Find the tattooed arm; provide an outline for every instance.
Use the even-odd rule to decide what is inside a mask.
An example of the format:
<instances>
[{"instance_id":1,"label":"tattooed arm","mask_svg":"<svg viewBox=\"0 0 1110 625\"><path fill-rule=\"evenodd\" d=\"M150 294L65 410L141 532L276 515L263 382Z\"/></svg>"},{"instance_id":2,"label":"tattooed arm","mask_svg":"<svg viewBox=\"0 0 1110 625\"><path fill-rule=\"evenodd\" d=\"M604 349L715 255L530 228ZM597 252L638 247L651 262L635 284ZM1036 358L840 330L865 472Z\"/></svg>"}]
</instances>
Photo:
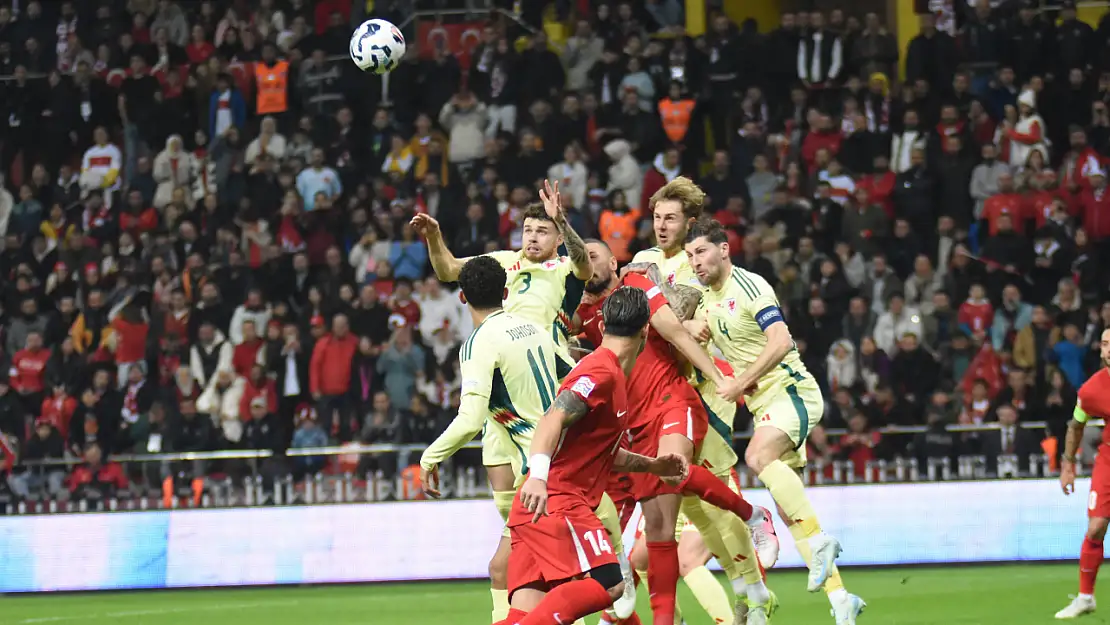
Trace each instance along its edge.
<instances>
[{"instance_id":1,"label":"tattooed arm","mask_svg":"<svg viewBox=\"0 0 1110 625\"><path fill-rule=\"evenodd\" d=\"M521 504L529 511L534 512L533 523L541 516L547 514L547 482L549 475L551 460L564 430L581 418L589 411L586 401L574 391L565 388L557 396L551 406L540 420L533 437L530 453L528 478L520 491Z\"/></svg>"},{"instance_id":2,"label":"tattooed arm","mask_svg":"<svg viewBox=\"0 0 1110 625\"><path fill-rule=\"evenodd\" d=\"M613 471L632 473L652 473L661 477L670 478L684 478L688 469L688 462L683 456L676 454L665 454L655 458L646 457L623 449L618 449L613 467Z\"/></svg>"},{"instance_id":3,"label":"tattooed arm","mask_svg":"<svg viewBox=\"0 0 1110 625\"><path fill-rule=\"evenodd\" d=\"M584 241L575 231L563 214L556 224L563 238L569 256L574 266L574 275L582 281L589 281L593 274L593 270Z\"/></svg>"},{"instance_id":4,"label":"tattooed arm","mask_svg":"<svg viewBox=\"0 0 1110 625\"><path fill-rule=\"evenodd\" d=\"M646 276L660 288L677 317L683 321L691 319L701 300L702 294L700 290L688 285L671 285L662 275L658 266L653 263L646 269Z\"/></svg>"}]
</instances>

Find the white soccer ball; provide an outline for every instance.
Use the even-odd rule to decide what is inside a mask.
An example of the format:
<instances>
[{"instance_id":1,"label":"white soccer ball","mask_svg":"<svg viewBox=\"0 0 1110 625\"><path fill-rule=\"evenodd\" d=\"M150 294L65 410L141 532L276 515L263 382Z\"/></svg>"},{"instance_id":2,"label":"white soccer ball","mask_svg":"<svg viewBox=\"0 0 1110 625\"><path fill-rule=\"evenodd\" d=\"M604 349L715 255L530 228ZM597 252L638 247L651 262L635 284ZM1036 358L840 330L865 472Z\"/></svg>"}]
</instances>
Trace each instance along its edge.
<instances>
[{"instance_id":1,"label":"white soccer ball","mask_svg":"<svg viewBox=\"0 0 1110 625\"><path fill-rule=\"evenodd\" d=\"M351 36L349 50L351 58L361 70L378 74L384 74L393 70L404 56L406 49L406 43L401 31L393 24L383 19L371 19L362 23Z\"/></svg>"}]
</instances>

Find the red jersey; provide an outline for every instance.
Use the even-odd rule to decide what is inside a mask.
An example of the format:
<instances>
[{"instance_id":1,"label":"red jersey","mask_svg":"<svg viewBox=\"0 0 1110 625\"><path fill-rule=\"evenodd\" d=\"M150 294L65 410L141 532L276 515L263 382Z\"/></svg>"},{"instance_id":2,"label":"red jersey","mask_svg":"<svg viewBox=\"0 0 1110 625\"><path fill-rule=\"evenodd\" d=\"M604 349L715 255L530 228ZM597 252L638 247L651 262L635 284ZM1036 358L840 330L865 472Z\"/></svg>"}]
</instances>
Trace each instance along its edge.
<instances>
[{"instance_id":1,"label":"red jersey","mask_svg":"<svg viewBox=\"0 0 1110 625\"><path fill-rule=\"evenodd\" d=\"M1110 420L1110 368L1103 368L1091 376L1081 387L1078 392L1078 406L1083 412L1092 417ZM1110 444L1110 428L1103 428L1103 444Z\"/></svg>"},{"instance_id":2,"label":"red jersey","mask_svg":"<svg viewBox=\"0 0 1110 625\"><path fill-rule=\"evenodd\" d=\"M595 347L600 345L602 338L601 324L602 318L602 307L606 298L603 297L592 303L581 303L577 309L576 313L580 321L580 332L579 336L587 340Z\"/></svg>"},{"instance_id":3,"label":"red jersey","mask_svg":"<svg viewBox=\"0 0 1110 625\"><path fill-rule=\"evenodd\" d=\"M552 458L548 482L548 512L555 513L583 504L594 510L599 505L608 484L616 454L627 428L627 401L625 376L617 357L611 350L601 347L579 361L562 383L557 393L568 391L577 394L588 406L588 413L564 431L561 441ZM531 523L534 514L519 506L519 497L510 514L509 526Z\"/></svg>"},{"instance_id":4,"label":"red jersey","mask_svg":"<svg viewBox=\"0 0 1110 625\"><path fill-rule=\"evenodd\" d=\"M25 349L15 353L13 358L10 374L10 382L13 389L22 393L38 393L44 390L45 382L44 377L46 365L50 357L50 350L42 349L35 351Z\"/></svg>"}]
</instances>

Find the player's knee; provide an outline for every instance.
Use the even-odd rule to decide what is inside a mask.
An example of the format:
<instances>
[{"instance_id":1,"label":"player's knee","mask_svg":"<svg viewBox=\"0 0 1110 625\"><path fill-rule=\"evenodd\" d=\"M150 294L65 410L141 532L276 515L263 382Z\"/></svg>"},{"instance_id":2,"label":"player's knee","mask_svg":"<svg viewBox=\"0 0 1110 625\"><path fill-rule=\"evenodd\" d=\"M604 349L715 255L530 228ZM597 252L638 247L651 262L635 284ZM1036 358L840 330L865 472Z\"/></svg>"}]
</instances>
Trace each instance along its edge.
<instances>
[{"instance_id":1,"label":"player's knee","mask_svg":"<svg viewBox=\"0 0 1110 625\"><path fill-rule=\"evenodd\" d=\"M679 573L680 577L685 577L694 570L703 565L701 562L697 562L690 554L684 554L680 552L679 557Z\"/></svg>"},{"instance_id":2,"label":"player's knee","mask_svg":"<svg viewBox=\"0 0 1110 625\"><path fill-rule=\"evenodd\" d=\"M502 554L500 550L494 554L489 562L488 569L489 576L491 583L494 587L504 587L507 583L508 554Z\"/></svg>"},{"instance_id":3,"label":"player's knee","mask_svg":"<svg viewBox=\"0 0 1110 625\"><path fill-rule=\"evenodd\" d=\"M611 596L615 598L620 597L623 592L623 576L619 564L613 563L603 565L595 568L590 571L590 576L608 590Z\"/></svg>"},{"instance_id":4,"label":"player's knee","mask_svg":"<svg viewBox=\"0 0 1110 625\"><path fill-rule=\"evenodd\" d=\"M1096 517L1089 520L1086 536L1087 539L1097 542L1103 542L1108 528L1110 525L1110 519L1101 517Z\"/></svg>"},{"instance_id":5,"label":"player's knee","mask_svg":"<svg viewBox=\"0 0 1110 625\"><path fill-rule=\"evenodd\" d=\"M768 465L776 459L776 456L768 452L765 447L753 443L748 446L745 452L745 463L753 473L757 475L761 474Z\"/></svg>"}]
</instances>

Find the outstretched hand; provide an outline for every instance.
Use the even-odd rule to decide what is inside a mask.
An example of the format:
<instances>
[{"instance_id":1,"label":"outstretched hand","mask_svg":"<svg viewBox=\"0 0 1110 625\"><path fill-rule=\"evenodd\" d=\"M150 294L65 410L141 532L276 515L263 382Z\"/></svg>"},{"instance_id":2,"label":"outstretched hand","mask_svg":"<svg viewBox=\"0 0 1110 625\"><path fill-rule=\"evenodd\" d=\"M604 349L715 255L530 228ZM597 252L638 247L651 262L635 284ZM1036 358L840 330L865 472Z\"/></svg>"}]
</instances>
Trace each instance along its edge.
<instances>
[{"instance_id":1,"label":"outstretched hand","mask_svg":"<svg viewBox=\"0 0 1110 625\"><path fill-rule=\"evenodd\" d=\"M565 215L562 208L561 201L561 195L559 191L559 184L558 180L553 182L544 179L544 188L538 191L546 213L557 224L562 223L565 219Z\"/></svg>"},{"instance_id":2,"label":"outstretched hand","mask_svg":"<svg viewBox=\"0 0 1110 625\"><path fill-rule=\"evenodd\" d=\"M689 469L689 463L686 457L679 454L671 453L658 456L652 460L648 471L662 478L668 478L668 481L673 481L678 482L685 478Z\"/></svg>"}]
</instances>

